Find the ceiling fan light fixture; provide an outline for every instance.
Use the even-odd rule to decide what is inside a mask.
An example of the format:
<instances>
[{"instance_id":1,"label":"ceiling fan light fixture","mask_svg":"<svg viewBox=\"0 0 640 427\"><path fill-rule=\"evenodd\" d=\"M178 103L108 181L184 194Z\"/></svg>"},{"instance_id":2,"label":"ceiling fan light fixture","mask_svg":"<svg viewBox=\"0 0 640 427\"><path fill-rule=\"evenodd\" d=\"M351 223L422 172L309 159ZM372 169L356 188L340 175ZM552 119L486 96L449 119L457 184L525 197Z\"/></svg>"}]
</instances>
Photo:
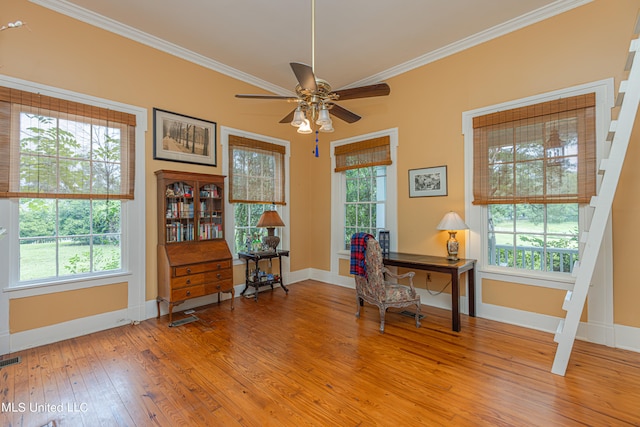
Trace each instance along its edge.
<instances>
[{"instance_id":1,"label":"ceiling fan light fixture","mask_svg":"<svg viewBox=\"0 0 640 427\"><path fill-rule=\"evenodd\" d=\"M316 124L322 126L329 125L333 124L329 114L329 111L324 104L321 108L319 111L319 116L316 122Z\"/></svg>"},{"instance_id":2,"label":"ceiling fan light fixture","mask_svg":"<svg viewBox=\"0 0 640 427\"><path fill-rule=\"evenodd\" d=\"M308 134L312 133L312 128L311 130L310 124L308 119L304 119L303 123L299 126L297 132L303 134Z\"/></svg>"},{"instance_id":3,"label":"ceiling fan light fixture","mask_svg":"<svg viewBox=\"0 0 640 427\"><path fill-rule=\"evenodd\" d=\"M334 132L334 129L331 122L327 123L329 124L325 124L321 126L319 130L320 132L329 133Z\"/></svg>"},{"instance_id":4,"label":"ceiling fan light fixture","mask_svg":"<svg viewBox=\"0 0 640 427\"><path fill-rule=\"evenodd\" d=\"M337 118L347 123L354 123L362 118L358 115L335 103L334 101L384 96L390 95L390 87L385 83L381 83L333 91L331 85L327 81L317 78L315 74L315 6L316 0L303 0L311 2L311 65L295 62L289 63L297 81L294 91L294 96L254 94L236 94L236 98L271 99L279 99L297 103L296 108L279 121L284 124L288 123L297 128L297 132L301 134L310 134L316 132L316 145L315 156L318 157L318 132L329 133L334 131L332 119Z\"/></svg>"},{"instance_id":5,"label":"ceiling fan light fixture","mask_svg":"<svg viewBox=\"0 0 640 427\"><path fill-rule=\"evenodd\" d=\"M299 127L304 123L305 117L304 113L301 108L299 105L294 112L293 120L291 121L291 125L295 127Z\"/></svg>"}]
</instances>

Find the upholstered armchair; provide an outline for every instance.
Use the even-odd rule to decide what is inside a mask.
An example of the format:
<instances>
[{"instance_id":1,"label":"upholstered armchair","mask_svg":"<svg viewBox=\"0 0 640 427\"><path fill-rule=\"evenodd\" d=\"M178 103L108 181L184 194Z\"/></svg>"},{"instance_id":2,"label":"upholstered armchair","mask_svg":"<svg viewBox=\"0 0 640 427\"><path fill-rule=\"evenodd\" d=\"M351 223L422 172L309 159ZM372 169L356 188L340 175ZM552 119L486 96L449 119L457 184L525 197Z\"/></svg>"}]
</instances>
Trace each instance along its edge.
<instances>
[{"instance_id":1,"label":"upholstered armchair","mask_svg":"<svg viewBox=\"0 0 640 427\"><path fill-rule=\"evenodd\" d=\"M415 305L416 309L415 317L416 327L420 327L420 298L415 289L413 283L414 272L410 272L400 275L394 274L383 266L381 249L379 243L371 235L366 242L366 249L364 257L365 275L355 275L357 306L356 317L360 318L360 312L364 302L375 305L379 308L380 316L380 332L384 333L386 309L390 307L399 308ZM393 283L385 279L385 275L390 278L396 279L409 278L409 286Z\"/></svg>"}]
</instances>

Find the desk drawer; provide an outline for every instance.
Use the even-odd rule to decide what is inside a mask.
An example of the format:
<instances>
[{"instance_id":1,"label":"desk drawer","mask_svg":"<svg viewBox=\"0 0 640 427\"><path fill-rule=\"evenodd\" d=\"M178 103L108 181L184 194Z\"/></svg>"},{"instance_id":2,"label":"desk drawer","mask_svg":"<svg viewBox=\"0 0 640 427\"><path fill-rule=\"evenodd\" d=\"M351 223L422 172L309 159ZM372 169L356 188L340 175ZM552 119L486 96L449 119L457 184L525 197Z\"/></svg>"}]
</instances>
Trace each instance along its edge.
<instances>
[{"instance_id":1,"label":"desk drawer","mask_svg":"<svg viewBox=\"0 0 640 427\"><path fill-rule=\"evenodd\" d=\"M228 280L232 279L233 274L231 269L225 269L227 270L213 271L204 273L205 281L206 282L215 282L223 280Z\"/></svg>"},{"instance_id":2,"label":"desk drawer","mask_svg":"<svg viewBox=\"0 0 640 427\"><path fill-rule=\"evenodd\" d=\"M171 295L171 301L180 301L188 299L205 295L205 288L204 284L199 286L193 286L177 289L172 290Z\"/></svg>"},{"instance_id":3,"label":"desk drawer","mask_svg":"<svg viewBox=\"0 0 640 427\"><path fill-rule=\"evenodd\" d=\"M208 262L204 263L175 267L174 272L174 277L183 276L205 272L210 271L214 271L231 268L231 260L220 260L218 261Z\"/></svg>"},{"instance_id":4,"label":"desk drawer","mask_svg":"<svg viewBox=\"0 0 640 427\"><path fill-rule=\"evenodd\" d=\"M233 287L233 282L230 278L226 280L223 280L218 282L212 283L207 283L203 286L205 286L205 292L207 295L209 294L221 292L230 292Z\"/></svg>"},{"instance_id":5,"label":"desk drawer","mask_svg":"<svg viewBox=\"0 0 640 427\"><path fill-rule=\"evenodd\" d=\"M194 274L186 276L176 277L171 280L171 285L173 289L175 289L197 285L200 285L207 281L205 278L205 273L201 273L199 274Z\"/></svg>"}]
</instances>

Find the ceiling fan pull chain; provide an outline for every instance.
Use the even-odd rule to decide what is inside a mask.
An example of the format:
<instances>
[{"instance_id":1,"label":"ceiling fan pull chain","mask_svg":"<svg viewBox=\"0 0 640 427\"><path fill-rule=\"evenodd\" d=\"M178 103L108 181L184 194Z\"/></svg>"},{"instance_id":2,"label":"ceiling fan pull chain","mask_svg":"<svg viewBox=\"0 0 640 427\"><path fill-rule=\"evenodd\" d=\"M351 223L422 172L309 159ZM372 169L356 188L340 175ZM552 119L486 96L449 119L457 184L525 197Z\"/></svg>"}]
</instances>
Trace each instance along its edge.
<instances>
[{"instance_id":1,"label":"ceiling fan pull chain","mask_svg":"<svg viewBox=\"0 0 640 427\"><path fill-rule=\"evenodd\" d=\"M316 129L315 134L316 134L316 138L315 140L316 144L315 149L315 156L316 158L319 157L318 143L319 139L318 138L319 131L320 130Z\"/></svg>"}]
</instances>

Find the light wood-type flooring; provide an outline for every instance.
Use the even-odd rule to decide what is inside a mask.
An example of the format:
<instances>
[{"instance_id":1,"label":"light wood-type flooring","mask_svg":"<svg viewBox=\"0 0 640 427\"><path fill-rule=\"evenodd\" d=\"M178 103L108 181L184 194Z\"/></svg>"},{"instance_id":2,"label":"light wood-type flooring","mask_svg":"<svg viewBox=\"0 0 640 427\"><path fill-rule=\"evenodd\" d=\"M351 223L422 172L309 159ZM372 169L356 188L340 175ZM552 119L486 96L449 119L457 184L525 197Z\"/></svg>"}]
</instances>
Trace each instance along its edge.
<instances>
[{"instance_id":1,"label":"light wood-type flooring","mask_svg":"<svg viewBox=\"0 0 640 427\"><path fill-rule=\"evenodd\" d=\"M378 308L365 304L360 320L356 318L355 290L310 280L290 285L288 296L279 288L261 292L258 299L238 298L232 312L228 301L196 309L199 321L168 329L166 316L3 356L21 356L23 362L0 369L1 426L376 426L640 426L640 354L577 341L565 377L550 373L556 347L551 334L462 315L462 332L451 332L450 311L423 306L422 328L416 329L413 318L389 311L385 333L380 335ZM185 315L177 311L175 320Z\"/></svg>"}]
</instances>

